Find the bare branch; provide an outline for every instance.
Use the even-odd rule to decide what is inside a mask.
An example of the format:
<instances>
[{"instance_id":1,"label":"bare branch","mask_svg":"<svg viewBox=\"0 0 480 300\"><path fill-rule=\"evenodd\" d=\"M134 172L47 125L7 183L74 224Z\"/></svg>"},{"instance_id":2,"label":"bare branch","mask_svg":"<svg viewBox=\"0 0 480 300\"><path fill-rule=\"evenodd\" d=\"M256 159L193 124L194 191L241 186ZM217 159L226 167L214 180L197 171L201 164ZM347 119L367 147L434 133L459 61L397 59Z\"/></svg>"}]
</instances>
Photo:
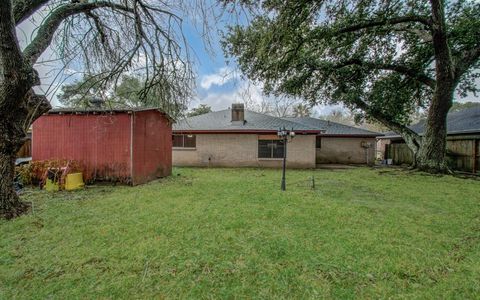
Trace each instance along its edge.
<instances>
[{"instance_id":1,"label":"bare branch","mask_svg":"<svg viewBox=\"0 0 480 300\"><path fill-rule=\"evenodd\" d=\"M18 24L30 17L32 15L48 2L50 1L48 0L13 0L13 12L16 25L17 24Z\"/></svg>"},{"instance_id":2,"label":"bare branch","mask_svg":"<svg viewBox=\"0 0 480 300\"><path fill-rule=\"evenodd\" d=\"M131 8L121 5L105 1L97 1L99 2L86 3L70 4L61 6L53 11L41 26L38 31L38 33L31 43L27 46L23 52L25 58L33 64L37 61L41 54L47 49L51 42L56 31L62 22L69 17L76 14L84 13L101 8L109 8L126 12L133 12Z\"/></svg>"},{"instance_id":3,"label":"bare branch","mask_svg":"<svg viewBox=\"0 0 480 300\"><path fill-rule=\"evenodd\" d=\"M36 94L32 89L25 95L25 103L28 115L24 120L23 126L25 131L27 131L30 125L35 120L43 114L47 112L52 108L46 96Z\"/></svg>"}]
</instances>

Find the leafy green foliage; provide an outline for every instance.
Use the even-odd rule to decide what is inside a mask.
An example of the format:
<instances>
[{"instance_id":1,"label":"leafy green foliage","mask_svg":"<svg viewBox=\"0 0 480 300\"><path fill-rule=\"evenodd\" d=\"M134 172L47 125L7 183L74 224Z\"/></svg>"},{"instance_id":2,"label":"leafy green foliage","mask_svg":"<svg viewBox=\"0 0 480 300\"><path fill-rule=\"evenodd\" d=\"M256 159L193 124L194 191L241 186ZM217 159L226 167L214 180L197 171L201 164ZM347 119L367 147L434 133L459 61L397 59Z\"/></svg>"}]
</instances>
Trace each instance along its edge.
<instances>
[{"instance_id":1,"label":"leafy green foliage","mask_svg":"<svg viewBox=\"0 0 480 300\"><path fill-rule=\"evenodd\" d=\"M47 170L52 168L55 169L59 169L68 167L69 173L78 172L82 172L86 169L80 162L71 160L59 159L51 159L53 160L31 161L30 163L19 166L17 166L15 171L19 176L20 181L25 185L38 185L41 181L45 179L44 176Z\"/></svg>"},{"instance_id":2,"label":"leafy green foliage","mask_svg":"<svg viewBox=\"0 0 480 300\"><path fill-rule=\"evenodd\" d=\"M148 88L141 77L135 76L124 75L118 83L112 83L108 87L98 81L98 76L92 75L90 76L84 76L81 80L68 84L63 85L60 93L58 97L61 103L68 107L78 107L82 108L95 107L98 99L101 99L101 106L104 108L123 108L127 107L134 108L160 108L171 116L175 118L183 115L186 110L186 98L182 100L182 98L173 99L169 92L174 87L168 87L168 82L164 81L166 86L159 86L160 83L152 87ZM177 91L176 95L180 95Z\"/></svg>"},{"instance_id":3,"label":"leafy green foliage","mask_svg":"<svg viewBox=\"0 0 480 300\"><path fill-rule=\"evenodd\" d=\"M410 116L419 109L428 108L434 90L436 77L434 56L435 48L432 42L431 23L431 9L429 1L391 1L369 0L352 1L348 0L304 1L286 1L238 1L248 7L256 7L250 11L255 15L249 24L231 27L223 43L227 53L236 57L242 71L251 79L263 82L267 93L300 96L312 105L320 103L333 104L342 103L362 116L369 118L381 116L384 120L407 126L411 120ZM478 56L472 55L463 59L480 48L480 2L459 0L445 3L446 18L450 50L458 73L458 93L465 96L467 92L476 92L475 80L480 75L473 71L479 67ZM223 1L227 5L236 1Z\"/></svg>"},{"instance_id":4,"label":"leafy green foliage","mask_svg":"<svg viewBox=\"0 0 480 300\"><path fill-rule=\"evenodd\" d=\"M58 95L59 100L64 106L71 107L87 108L92 106L96 99L94 98L101 98L101 94L100 94L103 90L100 84L96 82L95 76L85 75L81 80L77 80L72 83L62 85L60 93Z\"/></svg>"},{"instance_id":5,"label":"leafy green foliage","mask_svg":"<svg viewBox=\"0 0 480 300\"><path fill-rule=\"evenodd\" d=\"M478 281L480 274L480 226L478 196L480 189L478 181L461 179L449 176L439 177L396 170L373 170L365 167L346 170L287 170L287 192L280 192L281 171L269 169L197 169L174 169L174 176L144 185L133 187L91 186L82 191L51 193L35 190L25 191L24 200L33 202L33 213L11 221L0 221L0 299L22 299L58 297L63 299L90 298L150 299L154 298L291 299L412 299L475 299L480 292ZM309 185L310 176L316 176L316 189L312 190Z\"/></svg>"},{"instance_id":6,"label":"leafy green foliage","mask_svg":"<svg viewBox=\"0 0 480 300\"><path fill-rule=\"evenodd\" d=\"M212 112L211 107L205 104L200 104L197 108L193 108L191 111L187 113L187 116L190 117L201 115Z\"/></svg>"},{"instance_id":7,"label":"leafy green foliage","mask_svg":"<svg viewBox=\"0 0 480 300\"><path fill-rule=\"evenodd\" d=\"M467 109L476 107L480 107L480 102L463 102L465 103L459 102L454 102L450 111L452 112L459 111L464 110L462 109Z\"/></svg>"},{"instance_id":8,"label":"leafy green foliage","mask_svg":"<svg viewBox=\"0 0 480 300\"><path fill-rule=\"evenodd\" d=\"M311 107L305 104L301 103L299 103L293 107L293 116L296 117L307 117L311 116L312 112L311 111Z\"/></svg>"}]
</instances>

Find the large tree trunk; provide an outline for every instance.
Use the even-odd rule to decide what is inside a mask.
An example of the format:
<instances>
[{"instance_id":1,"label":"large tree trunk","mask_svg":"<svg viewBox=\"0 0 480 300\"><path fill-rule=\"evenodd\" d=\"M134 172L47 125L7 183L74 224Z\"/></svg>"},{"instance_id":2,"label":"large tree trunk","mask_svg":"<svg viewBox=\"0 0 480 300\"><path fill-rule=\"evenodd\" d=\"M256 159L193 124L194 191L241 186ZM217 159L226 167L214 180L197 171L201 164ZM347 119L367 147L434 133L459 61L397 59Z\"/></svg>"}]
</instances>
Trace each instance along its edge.
<instances>
[{"instance_id":1,"label":"large tree trunk","mask_svg":"<svg viewBox=\"0 0 480 300\"><path fill-rule=\"evenodd\" d=\"M19 104L17 109L0 114L0 218L10 219L20 215L26 211L28 207L25 203L21 202L14 189L13 182L15 174L15 161L17 153L26 140L26 133L31 124L40 116L51 108L50 104L44 96L35 94L31 89L23 99L18 101Z\"/></svg>"},{"instance_id":2,"label":"large tree trunk","mask_svg":"<svg viewBox=\"0 0 480 300\"><path fill-rule=\"evenodd\" d=\"M446 161L446 149L447 127L447 115L452 103L453 89L447 90L444 85L443 91L438 91L435 96L430 107L426 124L424 134L417 158L417 167L418 169L434 173L445 173L449 171Z\"/></svg>"},{"instance_id":3,"label":"large tree trunk","mask_svg":"<svg viewBox=\"0 0 480 300\"><path fill-rule=\"evenodd\" d=\"M20 200L14 189L13 185L13 181L15 169L15 155L5 155L2 153L0 153L0 173L2 177L0 181L0 218L10 219L19 216L27 211L28 205Z\"/></svg>"},{"instance_id":4,"label":"large tree trunk","mask_svg":"<svg viewBox=\"0 0 480 300\"><path fill-rule=\"evenodd\" d=\"M16 154L25 141L26 132L35 119L50 109L50 105L45 96L35 94L31 87L40 84L38 74L33 68L33 62L24 59L17 40L11 0L1 0L0 5L0 218L13 218L20 215L26 211L28 206L21 202L13 187L13 182L15 174L15 162Z\"/></svg>"},{"instance_id":5,"label":"large tree trunk","mask_svg":"<svg viewBox=\"0 0 480 300\"><path fill-rule=\"evenodd\" d=\"M446 155L447 119L448 112L452 105L453 94L456 86L454 67L449 47L446 27L444 7L444 1L440 0L430 0L432 8L432 20L433 24L432 31L432 41L434 46L436 82L433 98L430 104L427 120L421 145L417 158L417 167L422 170L435 173L444 173L448 171L445 159Z\"/></svg>"},{"instance_id":6,"label":"large tree trunk","mask_svg":"<svg viewBox=\"0 0 480 300\"><path fill-rule=\"evenodd\" d=\"M15 172L15 165L16 153L21 147L24 135L18 132L21 124L12 122L13 117L2 116L2 120L0 120L0 184L0 218L10 219L20 215L27 211L28 206L20 200L14 189L13 183Z\"/></svg>"}]
</instances>

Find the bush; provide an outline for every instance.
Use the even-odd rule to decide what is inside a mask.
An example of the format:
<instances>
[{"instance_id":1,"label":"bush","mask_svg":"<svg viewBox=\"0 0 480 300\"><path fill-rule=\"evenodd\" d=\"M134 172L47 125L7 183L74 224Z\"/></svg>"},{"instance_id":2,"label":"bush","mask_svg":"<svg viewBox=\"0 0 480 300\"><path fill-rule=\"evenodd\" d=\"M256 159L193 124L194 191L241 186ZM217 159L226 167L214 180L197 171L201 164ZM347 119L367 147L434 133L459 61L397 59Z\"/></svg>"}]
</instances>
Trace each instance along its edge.
<instances>
[{"instance_id":1,"label":"bush","mask_svg":"<svg viewBox=\"0 0 480 300\"><path fill-rule=\"evenodd\" d=\"M69 173L78 172L83 172L83 167L79 162L71 160L45 160L41 161L33 161L28 164L23 165L16 167L16 172L19 178L24 185L38 185L44 181L44 176L47 170L51 168L56 169L64 168L68 166L69 170L68 174Z\"/></svg>"}]
</instances>

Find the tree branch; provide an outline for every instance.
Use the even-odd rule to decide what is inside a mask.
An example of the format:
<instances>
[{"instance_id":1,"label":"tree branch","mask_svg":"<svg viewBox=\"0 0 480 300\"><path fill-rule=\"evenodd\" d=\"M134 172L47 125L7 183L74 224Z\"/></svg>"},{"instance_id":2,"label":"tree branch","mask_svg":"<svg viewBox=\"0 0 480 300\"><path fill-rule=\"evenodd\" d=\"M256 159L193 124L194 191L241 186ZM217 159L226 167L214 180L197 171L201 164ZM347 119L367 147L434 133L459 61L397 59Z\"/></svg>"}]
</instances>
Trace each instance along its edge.
<instances>
[{"instance_id":1,"label":"tree branch","mask_svg":"<svg viewBox=\"0 0 480 300\"><path fill-rule=\"evenodd\" d=\"M477 45L477 47L473 49L470 49L461 53L455 65L455 80L458 81L463 74L474 64L480 59L480 45Z\"/></svg>"},{"instance_id":2,"label":"tree branch","mask_svg":"<svg viewBox=\"0 0 480 300\"><path fill-rule=\"evenodd\" d=\"M429 76L423 73L410 68L403 65L383 63L363 61L359 59L351 59L339 63L333 66L334 69L339 69L348 66L353 65L362 66L373 69L382 70L388 70L397 72L403 75L407 76L420 82L424 84L433 89L435 88L436 84L435 80Z\"/></svg>"},{"instance_id":3,"label":"tree branch","mask_svg":"<svg viewBox=\"0 0 480 300\"><path fill-rule=\"evenodd\" d=\"M13 10L14 18L15 22L17 25L32 15L39 9L49 1L50 0L13 0Z\"/></svg>"},{"instance_id":4,"label":"tree branch","mask_svg":"<svg viewBox=\"0 0 480 300\"><path fill-rule=\"evenodd\" d=\"M27 115L24 121L24 129L27 130L30 125L39 117L43 114L47 112L51 109L51 105L46 96L37 94L31 89L25 97L25 104L27 111Z\"/></svg>"},{"instance_id":5,"label":"tree branch","mask_svg":"<svg viewBox=\"0 0 480 300\"><path fill-rule=\"evenodd\" d=\"M394 71L409 77L418 81L428 86L433 89L435 88L436 82L433 78L421 72L419 72L403 65L393 64L387 64L370 62L366 62L358 61L357 65L363 65L372 68L377 69Z\"/></svg>"},{"instance_id":6,"label":"tree branch","mask_svg":"<svg viewBox=\"0 0 480 300\"><path fill-rule=\"evenodd\" d=\"M30 86L38 81L38 76L29 65L25 63L17 40L14 21L12 13L12 8L11 1L0 1L0 80L2 83L0 86L0 112L10 111L15 103L17 95L24 95L30 87Z\"/></svg>"},{"instance_id":7,"label":"tree branch","mask_svg":"<svg viewBox=\"0 0 480 300\"><path fill-rule=\"evenodd\" d=\"M397 122L393 121L382 113L378 111L371 108L366 102L359 98L354 100L354 103L357 107L373 117L388 128L401 135L409 147L414 153L414 157L420 148L421 138L417 133L406 126Z\"/></svg>"},{"instance_id":8,"label":"tree branch","mask_svg":"<svg viewBox=\"0 0 480 300\"><path fill-rule=\"evenodd\" d=\"M404 16L386 19L381 19L371 20L343 28L337 31L339 33L345 33L358 31L364 29L381 26L388 25L392 25L404 23L420 23L426 26L431 27L432 25L431 21L428 16L411 15L409 16Z\"/></svg>"},{"instance_id":9,"label":"tree branch","mask_svg":"<svg viewBox=\"0 0 480 300\"><path fill-rule=\"evenodd\" d=\"M359 97L352 98L348 97L352 100L351 102L355 107L361 110L381 123L393 131L401 135L409 147L414 153L414 164L416 161L415 157L417 153L420 148L421 142L421 138L416 132L404 125L398 122L393 120L388 116L378 109L372 108L369 104ZM335 78L331 78L339 87L342 84ZM340 92L342 98L346 93L343 89Z\"/></svg>"},{"instance_id":10,"label":"tree branch","mask_svg":"<svg viewBox=\"0 0 480 300\"><path fill-rule=\"evenodd\" d=\"M70 4L62 6L54 10L40 27L36 36L23 52L25 59L30 61L33 65L37 61L41 54L47 49L50 44L57 29L64 20L73 15L84 13L101 8L109 8L126 12L133 13L132 9L126 6L106 1L97 1L99 2L86 3Z\"/></svg>"}]
</instances>

